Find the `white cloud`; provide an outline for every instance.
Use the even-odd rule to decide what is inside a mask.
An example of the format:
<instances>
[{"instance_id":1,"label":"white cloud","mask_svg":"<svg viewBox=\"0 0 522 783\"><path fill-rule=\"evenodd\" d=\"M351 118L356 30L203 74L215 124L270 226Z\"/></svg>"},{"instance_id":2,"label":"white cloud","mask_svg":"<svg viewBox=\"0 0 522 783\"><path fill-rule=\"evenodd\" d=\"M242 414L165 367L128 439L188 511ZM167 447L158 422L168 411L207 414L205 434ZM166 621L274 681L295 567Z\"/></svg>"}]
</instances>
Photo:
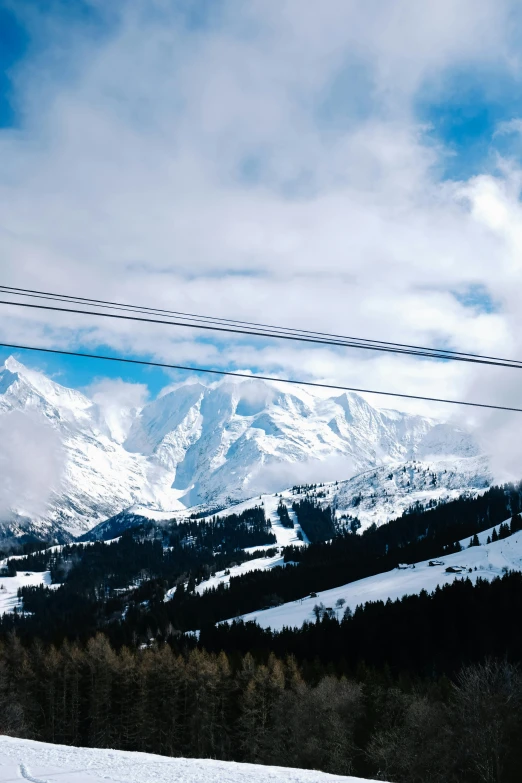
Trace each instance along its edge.
<instances>
[{"instance_id":1,"label":"white cloud","mask_svg":"<svg viewBox=\"0 0 522 783\"><path fill-rule=\"evenodd\" d=\"M84 391L100 408L105 421L109 427L112 437L119 442L124 442L137 412L144 406L148 399L148 388L143 384L126 382L120 379L100 378L94 380Z\"/></svg>"},{"instance_id":2,"label":"white cloud","mask_svg":"<svg viewBox=\"0 0 522 783\"><path fill-rule=\"evenodd\" d=\"M44 513L51 493L59 491L64 459L63 451L59 437L50 424L41 416L27 412L13 411L0 416L0 474L2 478L0 485L0 516L8 514L13 508L22 515L35 516Z\"/></svg>"},{"instance_id":3,"label":"white cloud","mask_svg":"<svg viewBox=\"0 0 522 783\"><path fill-rule=\"evenodd\" d=\"M248 484L248 488L252 495L276 492L298 484L311 483L320 483L326 481L346 480L354 474L354 466L351 458L335 456L324 460L312 460L296 463L283 462L276 464L262 465L252 476Z\"/></svg>"}]
</instances>

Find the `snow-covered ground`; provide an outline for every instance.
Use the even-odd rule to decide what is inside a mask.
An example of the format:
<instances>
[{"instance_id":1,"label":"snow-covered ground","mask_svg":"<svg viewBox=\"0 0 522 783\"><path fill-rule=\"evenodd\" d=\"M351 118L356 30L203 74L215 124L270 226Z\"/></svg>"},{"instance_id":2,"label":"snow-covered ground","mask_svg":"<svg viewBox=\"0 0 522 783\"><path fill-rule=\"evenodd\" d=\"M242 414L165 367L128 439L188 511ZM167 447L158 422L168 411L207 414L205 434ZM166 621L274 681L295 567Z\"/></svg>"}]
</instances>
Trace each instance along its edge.
<instances>
[{"instance_id":1,"label":"snow-covered ground","mask_svg":"<svg viewBox=\"0 0 522 783\"><path fill-rule=\"evenodd\" d=\"M366 471L335 485L330 484L321 489L327 497L318 499L322 505L329 504L336 508L337 516L345 514L359 518L362 532L374 523L378 526L400 516L412 506L416 504L426 507L431 503L449 502L464 494L474 497L486 491L492 482L487 459L483 454L449 459L431 458L390 463Z\"/></svg>"},{"instance_id":2,"label":"snow-covered ground","mask_svg":"<svg viewBox=\"0 0 522 783\"><path fill-rule=\"evenodd\" d=\"M156 755L113 750L69 747L1 736L0 741L0 783L13 783L25 780L35 783L136 783L337 783L363 783L361 779L327 774L313 771L226 762L211 760L176 759Z\"/></svg>"},{"instance_id":3,"label":"snow-covered ground","mask_svg":"<svg viewBox=\"0 0 522 783\"><path fill-rule=\"evenodd\" d=\"M237 576L245 574L255 570L268 570L278 566L284 566L284 558L280 553L272 557L263 557L250 560L242 563L229 569L218 572L207 580L200 583L196 588L196 592L201 594L207 590L217 587L220 584L228 584L230 580L231 576Z\"/></svg>"},{"instance_id":4,"label":"snow-covered ground","mask_svg":"<svg viewBox=\"0 0 522 783\"><path fill-rule=\"evenodd\" d=\"M340 617L348 606L353 610L358 605L373 601L401 598L406 595L417 594L424 589L431 593L436 587L467 577L474 581L479 578L492 579L511 570L522 571L522 532L491 544L485 543L493 528L478 535L481 546L466 548L461 552L440 558L441 565L430 566L428 561L416 563L414 568L396 569L325 591L317 593L317 597L308 597L272 608L255 612L242 616L245 621L255 620L260 626L277 630L287 627L299 627L305 622L314 620L313 606L321 603L327 608L332 608ZM462 567L463 573L446 573L449 567ZM337 600L344 601L343 607L336 608ZM468 547L469 539L461 541L463 547Z\"/></svg>"},{"instance_id":5,"label":"snow-covered ground","mask_svg":"<svg viewBox=\"0 0 522 783\"><path fill-rule=\"evenodd\" d=\"M17 591L21 587L45 585L52 588L50 572L19 572L16 576L10 577L0 575L0 616L5 613L13 611L15 607L20 608L21 606L17 596Z\"/></svg>"}]
</instances>

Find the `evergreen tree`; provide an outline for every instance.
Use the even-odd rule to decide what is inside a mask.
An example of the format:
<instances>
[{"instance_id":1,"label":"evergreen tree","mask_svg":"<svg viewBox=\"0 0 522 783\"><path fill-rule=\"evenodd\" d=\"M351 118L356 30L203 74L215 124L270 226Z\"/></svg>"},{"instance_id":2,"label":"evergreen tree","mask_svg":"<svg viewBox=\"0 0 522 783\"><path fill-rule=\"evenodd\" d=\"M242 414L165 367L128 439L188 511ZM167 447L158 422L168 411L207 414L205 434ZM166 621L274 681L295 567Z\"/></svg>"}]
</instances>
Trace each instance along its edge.
<instances>
[{"instance_id":1,"label":"evergreen tree","mask_svg":"<svg viewBox=\"0 0 522 783\"><path fill-rule=\"evenodd\" d=\"M86 663L88 670L88 685L90 698L88 708L88 741L90 746L105 748L109 748L113 746L112 700L114 683L114 675L117 668L117 658L106 637L98 633L94 638L90 639L87 645ZM114 725L114 730L118 730L118 725Z\"/></svg>"},{"instance_id":2,"label":"evergreen tree","mask_svg":"<svg viewBox=\"0 0 522 783\"><path fill-rule=\"evenodd\" d=\"M517 513L511 518L510 529L511 535L522 530L522 517L520 513Z\"/></svg>"}]
</instances>

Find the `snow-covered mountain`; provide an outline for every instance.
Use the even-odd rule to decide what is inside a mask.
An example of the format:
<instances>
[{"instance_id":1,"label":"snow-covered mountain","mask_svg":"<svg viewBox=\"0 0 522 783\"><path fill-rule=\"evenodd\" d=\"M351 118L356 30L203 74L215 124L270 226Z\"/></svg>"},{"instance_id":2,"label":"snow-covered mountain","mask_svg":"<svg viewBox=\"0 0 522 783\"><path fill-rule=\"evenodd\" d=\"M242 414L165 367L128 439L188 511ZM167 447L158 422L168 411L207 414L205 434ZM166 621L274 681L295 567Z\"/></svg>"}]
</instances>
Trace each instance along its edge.
<instances>
[{"instance_id":1,"label":"snow-covered mountain","mask_svg":"<svg viewBox=\"0 0 522 783\"><path fill-rule=\"evenodd\" d=\"M229 379L209 387L198 383L183 384L140 409L126 411L127 433L116 432L102 408L77 390L69 389L9 358L0 374L0 463L7 487L0 496L0 523L5 533L37 532L66 537L79 534L136 503L148 508L174 512L197 504L219 508L253 496L282 489L295 483L359 476L363 485L380 487L379 492L392 491L390 472L396 476L392 486L396 497L411 495L420 480L419 476L408 486L400 473L404 462L415 460L433 463L439 491L468 489L472 473L481 487L489 482L487 467L472 436L452 425L424 417L374 408L359 395L351 393L323 398L302 389L272 382ZM339 505L354 513L353 498L360 489L356 479L351 479L339 489Z\"/></svg>"},{"instance_id":2,"label":"snow-covered mountain","mask_svg":"<svg viewBox=\"0 0 522 783\"><path fill-rule=\"evenodd\" d=\"M260 381L226 381L213 387L206 387L200 384L184 385L146 406L132 425L125 447L132 452L147 455L175 473L173 485L185 505L207 504L220 505L302 481L304 477L341 473L343 478L387 462L430 457L476 457L480 451L469 434L452 426L428 418L374 408L357 394L349 393L324 399L295 386L290 392L279 384Z\"/></svg>"},{"instance_id":3,"label":"snow-covered mountain","mask_svg":"<svg viewBox=\"0 0 522 783\"><path fill-rule=\"evenodd\" d=\"M465 493L471 497L480 493L492 484L487 457L483 455L472 457L457 457L423 460L411 460L383 465L361 473L347 480L323 488L326 497L318 499L320 503L328 503L336 509L338 518L343 515L358 517L363 531L373 523L379 525L398 517L415 503L425 507L433 503L446 502L457 498Z\"/></svg>"},{"instance_id":4,"label":"snow-covered mountain","mask_svg":"<svg viewBox=\"0 0 522 783\"><path fill-rule=\"evenodd\" d=\"M62 386L39 373L28 369L11 357L0 373L0 460L4 485L0 495L0 529L4 535L18 535L28 533L66 538L86 530L119 510L136 502L161 502L163 493L170 487L170 476L157 464L138 454L132 454L115 440L100 408L80 392ZM43 474L49 485L44 487L39 479Z\"/></svg>"}]
</instances>

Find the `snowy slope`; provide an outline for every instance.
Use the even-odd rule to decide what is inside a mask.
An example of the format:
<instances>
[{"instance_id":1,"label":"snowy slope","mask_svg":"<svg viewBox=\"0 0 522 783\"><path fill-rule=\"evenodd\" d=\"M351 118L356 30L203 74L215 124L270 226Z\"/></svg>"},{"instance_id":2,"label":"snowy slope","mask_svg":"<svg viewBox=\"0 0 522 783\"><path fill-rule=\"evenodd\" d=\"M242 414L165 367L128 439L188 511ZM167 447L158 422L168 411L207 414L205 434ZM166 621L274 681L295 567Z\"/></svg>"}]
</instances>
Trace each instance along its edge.
<instances>
[{"instance_id":1,"label":"snowy slope","mask_svg":"<svg viewBox=\"0 0 522 783\"><path fill-rule=\"evenodd\" d=\"M302 482L304 474L348 477L389 464L394 471L404 460L445 461L452 475L440 471L439 493L448 484L455 493L468 488L473 473L476 487L490 482L487 466L471 436L454 426L419 416L374 408L354 393L326 398L315 396L298 387L289 388L274 382L227 380L208 387L198 383L184 384L140 409L125 410L117 427L107 411L76 390L68 389L9 358L0 374L0 461L7 489L0 493L0 530L5 535L35 534L66 539L83 532L130 507L138 505L170 515L197 504L210 510ZM7 433L20 453L20 444L27 442L28 455L18 467L18 481L12 481L13 461L6 449ZM349 485L339 503L350 509L356 485ZM414 490L396 482L396 493L405 497ZM360 481L376 483L387 474L378 472ZM370 521L374 511L362 508ZM56 476L48 472L54 463Z\"/></svg>"},{"instance_id":2,"label":"snowy slope","mask_svg":"<svg viewBox=\"0 0 522 783\"><path fill-rule=\"evenodd\" d=\"M2 736L0 740L0 783L12 783L25 780L35 783L147 783L336 783L362 783L361 779L305 770L217 761L174 758L142 753L91 748L81 748L50 744Z\"/></svg>"},{"instance_id":3,"label":"snowy slope","mask_svg":"<svg viewBox=\"0 0 522 783\"><path fill-rule=\"evenodd\" d=\"M489 473L487 457L480 455L474 457L418 460L388 464L362 473L352 478L329 487L327 498L318 502L331 504L336 509L338 518L344 514L358 517L362 531L374 523L378 526L401 515L406 510L417 503L425 507L430 503L446 502L457 498L465 493L470 496L475 496L485 491L493 481Z\"/></svg>"},{"instance_id":4,"label":"snowy slope","mask_svg":"<svg viewBox=\"0 0 522 783\"><path fill-rule=\"evenodd\" d=\"M271 520L272 530L277 540L276 544L256 546L245 549L246 552L254 552L259 553L259 557L217 572L210 578L199 583L196 588L196 592L200 594L221 584L228 585L230 578L257 570L269 570L276 567L283 567L285 563L282 551L285 546L304 546L309 543L306 536L297 521L294 513L290 508L289 513L294 522L294 529L283 527L276 510L280 499L274 495L262 495L255 503L263 505L266 518ZM218 517L234 512L239 513L250 506L251 500L225 510ZM277 549L276 555L268 557L264 556L263 551ZM166 601L174 595L175 587L167 592ZM297 537L299 531L301 538Z\"/></svg>"},{"instance_id":5,"label":"snowy slope","mask_svg":"<svg viewBox=\"0 0 522 783\"><path fill-rule=\"evenodd\" d=\"M0 617L5 613L12 612L14 608L20 609L21 605L17 595L18 589L22 587L44 585L48 587L57 587L58 585L52 586L50 572L46 572L19 572L16 576L10 577L0 575Z\"/></svg>"},{"instance_id":6,"label":"snowy slope","mask_svg":"<svg viewBox=\"0 0 522 783\"><path fill-rule=\"evenodd\" d=\"M354 610L356 606L371 601L395 600L409 594L416 594L424 589L430 592L440 585L451 583L456 579L469 578L473 581L482 578L490 580L510 570L522 571L522 531L510 537L490 544L485 543L493 528L478 535L481 546L466 548L462 551L440 558L443 565L429 566L429 560L415 564L415 568L396 569L319 593L314 598L308 597L276 607L251 613L242 617L246 621L255 620L261 627L279 630L285 626L298 627L307 621L314 621L313 607L318 603L331 608L340 616L347 606ZM464 568L463 574L446 573L446 569L451 566ZM336 603L340 598L346 603L342 609L336 609ZM468 547L469 539L461 541L462 547Z\"/></svg>"}]
</instances>

